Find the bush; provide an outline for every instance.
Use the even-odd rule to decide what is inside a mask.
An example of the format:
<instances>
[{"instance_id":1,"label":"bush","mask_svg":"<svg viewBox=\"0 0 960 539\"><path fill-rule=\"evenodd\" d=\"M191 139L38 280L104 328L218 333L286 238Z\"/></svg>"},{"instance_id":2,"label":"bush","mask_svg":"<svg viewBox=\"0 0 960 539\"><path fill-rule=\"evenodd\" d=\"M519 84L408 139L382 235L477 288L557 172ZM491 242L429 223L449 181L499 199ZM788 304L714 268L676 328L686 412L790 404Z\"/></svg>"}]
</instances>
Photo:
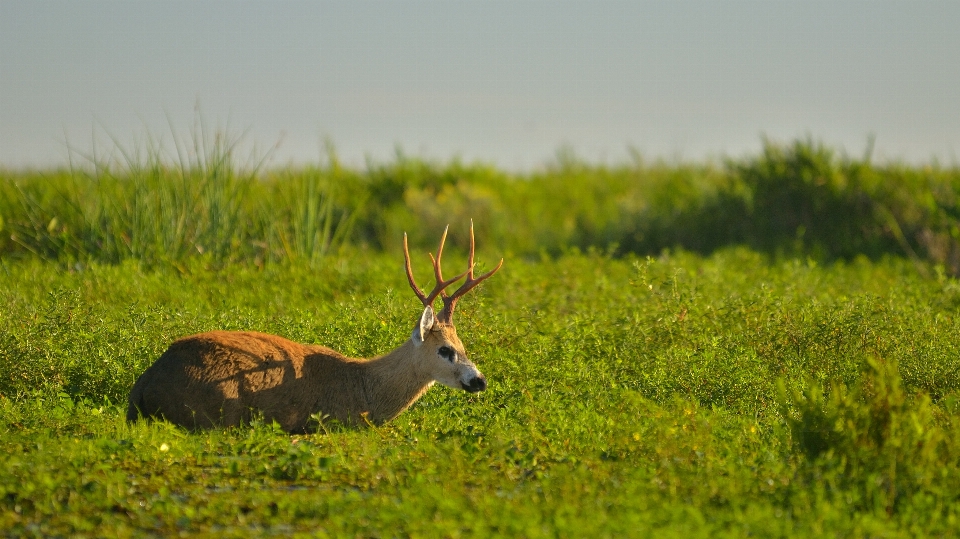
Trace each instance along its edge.
<instances>
[{"instance_id":1,"label":"bush","mask_svg":"<svg viewBox=\"0 0 960 539\"><path fill-rule=\"evenodd\" d=\"M851 387L835 383L825 394L816 382L808 379L804 389L794 388L788 391L784 382L780 383L780 405L796 450L806 461L803 480L807 486L820 485L827 496L857 494L860 499L844 501L862 511L882 511L889 515L910 509L910 504L923 503L923 495L956 489L960 481L952 465L960 456L958 439L936 421L930 398L922 393L910 398L903 392L896 362L870 358L862 382Z\"/></svg>"}]
</instances>

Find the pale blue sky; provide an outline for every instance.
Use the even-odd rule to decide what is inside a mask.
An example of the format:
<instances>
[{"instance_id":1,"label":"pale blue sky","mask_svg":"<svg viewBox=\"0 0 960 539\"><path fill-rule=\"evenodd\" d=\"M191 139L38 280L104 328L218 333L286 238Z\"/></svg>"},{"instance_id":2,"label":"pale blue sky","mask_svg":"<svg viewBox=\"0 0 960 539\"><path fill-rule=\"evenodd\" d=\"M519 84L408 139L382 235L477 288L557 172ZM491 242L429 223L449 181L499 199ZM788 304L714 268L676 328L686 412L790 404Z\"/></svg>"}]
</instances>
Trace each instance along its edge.
<instances>
[{"instance_id":1,"label":"pale blue sky","mask_svg":"<svg viewBox=\"0 0 960 539\"><path fill-rule=\"evenodd\" d=\"M859 156L873 134L878 158L956 163L960 154L960 1L543 1L316 1L312 2L34 1L0 0L0 166L44 166L66 162L65 140L80 151L89 151L94 130L102 143L111 134L125 143L147 131L171 143L167 115L178 131L191 128L197 103L208 123L248 132L246 140L264 149L280 141L272 163L317 161L323 137L330 137L345 160L360 164L366 154L383 161L400 145L407 153L435 158L481 159L514 169L533 167L549 161L563 144L590 161L624 161L631 146L649 158L703 159L757 153L762 133L779 141L808 135Z\"/></svg>"}]
</instances>

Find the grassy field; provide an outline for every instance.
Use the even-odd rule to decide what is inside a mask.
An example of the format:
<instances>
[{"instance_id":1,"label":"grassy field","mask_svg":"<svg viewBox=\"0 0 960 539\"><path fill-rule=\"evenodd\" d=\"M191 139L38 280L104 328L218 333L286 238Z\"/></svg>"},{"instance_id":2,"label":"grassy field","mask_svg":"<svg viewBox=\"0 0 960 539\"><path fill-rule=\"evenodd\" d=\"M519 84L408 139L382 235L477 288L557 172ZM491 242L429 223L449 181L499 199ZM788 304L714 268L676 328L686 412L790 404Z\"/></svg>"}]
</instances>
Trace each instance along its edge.
<instances>
[{"instance_id":1,"label":"grassy field","mask_svg":"<svg viewBox=\"0 0 960 539\"><path fill-rule=\"evenodd\" d=\"M180 269L145 269L139 264L63 266L35 261L3 262L0 322L0 526L11 535L171 535L186 533L364 536L683 536L951 536L960 524L960 364L957 311L960 289L953 279L920 278L910 262L896 259L820 265L801 260L774 261L747 249L727 249L708 257L680 253L647 259L571 254L544 260L515 259L462 305L458 328L472 357L491 382L488 392L472 395L439 386L386 427L291 437L268 424L192 435L162 423L128 425L122 420L124 398L137 375L177 336L215 328L262 330L364 356L385 352L406 338L421 309L406 285L399 256L353 251L317 270L291 265L221 267L201 258Z\"/></svg>"},{"instance_id":2,"label":"grassy field","mask_svg":"<svg viewBox=\"0 0 960 539\"><path fill-rule=\"evenodd\" d=\"M514 177L483 165L435 165L407 159L361 171L343 170L334 159L317 169L243 172L220 159L230 153L215 146L209 158L173 167L132 157L118 169L0 173L0 529L8 536L152 536L569 537L823 537L953 537L960 528L960 285L957 278L960 171L935 167L876 166L800 142L720 166L636 164L617 168L590 167L569 159L528 177ZM449 217L453 236L445 261L452 268L464 263L464 235L470 215L477 219L480 270L505 257L505 268L462 301L457 330L490 388L476 395L437 386L395 421L374 429L329 428L318 434L290 436L263 422L235 429L191 434L163 422L126 424L126 395L138 375L177 337L212 329L260 330L370 358L404 342L422 310L403 276L400 231L411 231L415 270L422 281L430 274L426 254Z\"/></svg>"}]
</instances>

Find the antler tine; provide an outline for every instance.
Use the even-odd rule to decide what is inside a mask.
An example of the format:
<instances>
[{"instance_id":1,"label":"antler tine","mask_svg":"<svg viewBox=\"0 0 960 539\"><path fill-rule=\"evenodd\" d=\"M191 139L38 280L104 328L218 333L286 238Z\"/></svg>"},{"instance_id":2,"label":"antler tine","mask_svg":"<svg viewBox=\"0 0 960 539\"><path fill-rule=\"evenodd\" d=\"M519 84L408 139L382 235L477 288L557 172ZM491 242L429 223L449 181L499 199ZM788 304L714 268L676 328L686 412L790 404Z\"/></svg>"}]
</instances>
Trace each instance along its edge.
<instances>
[{"instance_id":1,"label":"antler tine","mask_svg":"<svg viewBox=\"0 0 960 539\"><path fill-rule=\"evenodd\" d=\"M433 265L436 282L434 289L429 294L425 295L419 287L415 283L410 262L407 244L407 236L405 232L404 236L404 250L405 262L408 280L415 293L425 307L433 304L437 296L441 295L446 298L443 290L466 276L470 272L465 272L448 280L443 280L440 260L449 226L449 224L445 229L440 241L436 257L431 252L429 255Z\"/></svg>"},{"instance_id":2,"label":"antler tine","mask_svg":"<svg viewBox=\"0 0 960 539\"><path fill-rule=\"evenodd\" d=\"M434 270L436 282L437 283L434 289L428 297L431 303L439 295L443 298L447 297L444 290L467 275L469 271L460 274L448 280L444 280L442 276L441 262L442 252L450 225L447 225L441 237L436 257L434 258L433 253L428 253L432 262Z\"/></svg>"},{"instance_id":3,"label":"antler tine","mask_svg":"<svg viewBox=\"0 0 960 539\"><path fill-rule=\"evenodd\" d=\"M469 268L466 273L467 277L466 281L450 296L442 296L444 306L438 318L442 321L446 323L452 324L453 313L457 300L479 284L479 283L488 278L498 271L502 266L504 260L502 258L495 268L474 279L474 266L475 244L473 222L471 218L470 239L470 248L468 260Z\"/></svg>"},{"instance_id":4,"label":"antler tine","mask_svg":"<svg viewBox=\"0 0 960 539\"><path fill-rule=\"evenodd\" d=\"M430 305L432 303L432 299L428 301L427 297L417 285L413 276L409 253L408 246L407 234L404 232L403 241L403 247L404 253L406 274L411 287L417 296L422 302L424 306Z\"/></svg>"}]
</instances>

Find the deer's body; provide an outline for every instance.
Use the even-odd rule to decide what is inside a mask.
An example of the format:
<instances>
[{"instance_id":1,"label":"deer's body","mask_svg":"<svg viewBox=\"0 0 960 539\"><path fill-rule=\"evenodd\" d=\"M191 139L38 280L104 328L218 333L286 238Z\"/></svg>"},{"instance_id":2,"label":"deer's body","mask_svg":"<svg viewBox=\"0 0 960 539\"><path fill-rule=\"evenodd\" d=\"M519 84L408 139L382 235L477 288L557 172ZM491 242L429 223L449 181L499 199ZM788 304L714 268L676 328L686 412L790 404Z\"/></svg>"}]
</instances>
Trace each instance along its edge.
<instances>
[{"instance_id":1,"label":"deer's body","mask_svg":"<svg viewBox=\"0 0 960 539\"><path fill-rule=\"evenodd\" d=\"M134 421L141 417L162 418L190 429L203 429L244 424L257 412L267 421L275 421L288 432L301 432L311 428L310 419L315 414L347 424L361 425L368 421L378 425L395 417L411 405L436 382L471 392L483 391L487 381L469 359L452 323L452 312L457 298L494 273L500 266L478 278L473 279L473 245L471 228L470 271L446 282L442 279L439 262L443 238L434 265L438 284L430 295L424 295L414 283L405 244L407 271L411 286L424 305L424 310L410 338L396 350L370 360L351 358L324 346L297 343L275 335L253 332L214 331L182 338L173 343L161 357L138 378L130 393L127 420ZM468 281L450 297L443 294L443 289L469 273ZM444 299L444 308L438 316L433 315L432 303L438 294Z\"/></svg>"},{"instance_id":2,"label":"deer's body","mask_svg":"<svg viewBox=\"0 0 960 539\"><path fill-rule=\"evenodd\" d=\"M416 401L435 382L426 371L418 368L412 340L386 355L370 360L350 358L323 346L300 344L277 336L262 333L214 331L183 338L175 342L139 379L131 392L127 420L135 420L139 415L158 416L191 429L238 425L250 421L252 411L260 411L265 421L275 421L285 430L295 432L307 430L311 414L319 414L349 424L361 424L365 418L376 424L389 421Z\"/></svg>"}]
</instances>

